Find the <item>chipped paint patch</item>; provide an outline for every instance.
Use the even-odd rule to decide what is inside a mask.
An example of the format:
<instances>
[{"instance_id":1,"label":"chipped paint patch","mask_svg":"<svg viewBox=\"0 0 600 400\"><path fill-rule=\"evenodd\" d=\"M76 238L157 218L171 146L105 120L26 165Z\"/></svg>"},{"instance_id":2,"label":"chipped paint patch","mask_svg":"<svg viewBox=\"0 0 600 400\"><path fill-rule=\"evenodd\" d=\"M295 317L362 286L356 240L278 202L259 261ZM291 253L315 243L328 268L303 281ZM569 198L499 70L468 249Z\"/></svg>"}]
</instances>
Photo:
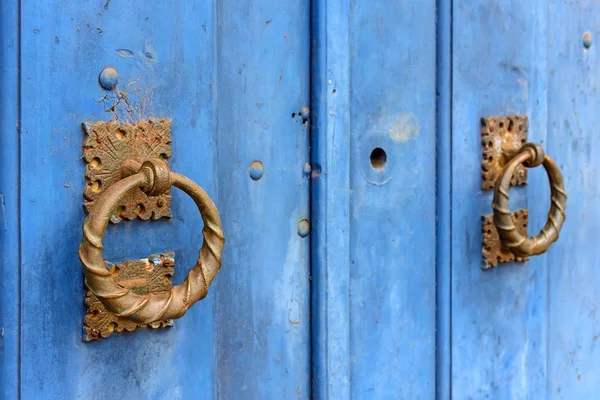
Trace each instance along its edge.
<instances>
[{"instance_id":1,"label":"chipped paint patch","mask_svg":"<svg viewBox=\"0 0 600 400\"><path fill-rule=\"evenodd\" d=\"M122 48L115 50L115 51L117 55L123 58L129 58L134 57L134 52L128 49L124 49Z\"/></svg>"},{"instance_id":2,"label":"chipped paint patch","mask_svg":"<svg viewBox=\"0 0 600 400\"><path fill-rule=\"evenodd\" d=\"M419 122L417 118L414 114L409 112L404 112L406 113L401 113L396 116L394 121L389 128L389 134L392 139L396 142L405 142L417 138L420 132L420 126Z\"/></svg>"},{"instance_id":3,"label":"chipped paint patch","mask_svg":"<svg viewBox=\"0 0 600 400\"><path fill-rule=\"evenodd\" d=\"M0 193L0 213L3 230L6 231L7 229L7 220L5 202L4 195Z\"/></svg>"}]
</instances>

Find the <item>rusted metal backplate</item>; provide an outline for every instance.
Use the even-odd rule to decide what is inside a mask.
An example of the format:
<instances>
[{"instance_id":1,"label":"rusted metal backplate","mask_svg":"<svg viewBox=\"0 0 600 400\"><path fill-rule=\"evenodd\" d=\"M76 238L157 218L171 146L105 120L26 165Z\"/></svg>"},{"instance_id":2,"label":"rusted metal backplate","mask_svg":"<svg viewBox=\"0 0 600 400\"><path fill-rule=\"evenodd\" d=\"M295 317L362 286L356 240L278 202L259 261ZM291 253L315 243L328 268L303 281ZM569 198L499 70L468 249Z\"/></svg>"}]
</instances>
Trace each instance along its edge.
<instances>
[{"instance_id":1,"label":"rusted metal backplate","mask_svg":"<svg viewBox=\"0 0 600 400\"><path fill-rule=\"evenodd\" d=\"M501 244L498 232L493 222L493 214L482 215L482 236L483 240L482 259L482 264L481 269L486 270L496 267L498 263L521 262L527 261L528 257L518 257L507 248ZM524 209L513 212L513 218L517 230L527 237L528 214L528 210Z\"/></svg>"},{"instance_id":2,"label":"rusted metal backplate","mask_svg":"<svg viewBox=\"0 0 600 400\"><path fill-rule=\"evenodd\" d=\"M499 117L494 116L481 118L481 138L483 150L483 157L481 165L482 173L482 189L487 190L494 189L496 181L505 165L510 159L514 153L520 149L522 145L527 142L528 120L528 116L521 116ZM517 168L511 180L511 185L522 185L526 183L527 177L527 169L522 165Z\"/></svg>"},{"instance_id":3,"label":"rusted metal backplate","mask_svg":"<svg viewBox=\"0 0 600 400\"><path fill-rule=\"evenodd\" d=\"M143 294L169 291L172 287L171 279L174 273L174 252L155 254L141 260L131 261L121 264L113 264L105 261L107 267L115 277L115 281L121 285L130 288L135 294ZM85 302L87 310L84 320L84 341L90 341L105 338L115 332L132 331L139 328L161 328L173 326L172 320L162 321L146 325L140 325L124 317L119 317L106 310L103 305L93 293L88 290Z\"/></svg>"},{"instance_id":4,"label":"rusted metal backplate","mask_svg":"<svg viewBox=\"0 0 600 400\"><path fill-rule=\"evenodd\" d=\"M86 163L86 185L84 191L84 203L87 212L93 205L95 200L99 198L106 189L122 178L122 167L125 160L139 163L154 158L168 159L171 155L171 121L167 119L147 119L134 124L121 124L115 121L90 123L84 123L83 128L86 134L83 144L83 158ZM145 220L150 218L154 220L164 217L171 217L171 196L167 194L156 196L148 196L141 189L137 188L130 192L116 208L110 222L117 223L124 219L130 220L138 218Z\"/></svg>"}]
</instances>

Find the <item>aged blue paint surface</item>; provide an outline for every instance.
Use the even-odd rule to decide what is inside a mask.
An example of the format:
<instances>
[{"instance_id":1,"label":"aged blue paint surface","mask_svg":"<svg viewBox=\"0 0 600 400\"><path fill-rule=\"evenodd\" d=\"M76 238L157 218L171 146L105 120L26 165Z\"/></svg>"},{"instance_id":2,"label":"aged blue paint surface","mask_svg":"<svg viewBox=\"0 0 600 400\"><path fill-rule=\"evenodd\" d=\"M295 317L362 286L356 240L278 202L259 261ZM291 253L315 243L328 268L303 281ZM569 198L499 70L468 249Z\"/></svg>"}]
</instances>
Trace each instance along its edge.
<instances>
[{"instance_id":1,"label":"aged blue paint surface","mask_svg":"<svg viewBox=\"0 0 600 400\"><path fill-rule=\"evenodd\" d=\"M546 373L547 271L546 255L532 258L525 266L515 265L502 266L486 273L481 271L481 214L491 213L491 192L481 192L481 171L480 118L489 115L526 114L530 116L529 139L546 145L546 54L547 2L522 2L516 1L485 1L476 5L455 1L453 5L452 80L452 325L452 398L528 399L544 398ZM529 175L529 185L511 189L511 208L530 208L530 230L541 228L547 209L545 179L535 171Z\"/></svg>"},{"instance_id":2,"label":"aged blue paint surface","mask_svg":"<svg viewBox=\"0 0 600 400\"><path fill-rule=\"evenodd\" d=\"M313 24L316 46L313 75L313 105L314 109L313 160L319 167L319 173L313 173L313 220L316 230L313 236L313 299L315 324L313 357L315 361L314 394L315 398L432 398L435 393L435 59L436 52L435 2L386 1L376 2L314 1ZM370 154L377 146L387 152L387 164L381 171L371 167Z\"/></svg>"},{"instance_id":3,"label":"aged blue paint surface","mask_svg":"<svg viewBox=\"0 0 600 400\"><path fill-rule=\"evenodd\" d=\"M134 398L307 398L310 394L309 239L297 235L297 222L309 216L309 182L301 170L309 158L309 126L290 116L309 103L309 2L284 3L273 1L160 2L60 2L50 3L41 0L22 3L21 17L21 106L22 110L21 165L22 272L20 393L23 398L103 398L115 392ZM188 176L205 188L220 209L227 241L221 270L207 298L192 308L172 329L116 335L102 342L81 343L84 289L77 249L81 236L83 175L81 122L112 118L98 101L105 93L98 84L98 75L105 66L114 66L122 77L119 89L127 91L134 102L147 108L132 118L156 116L173 118L172 169ZM196 259L201 239L201 221L192 201L174 189L173 220L154 222L129 221L109 228L105 242L105 257L113 261L146 256L154 252L172 250L176 253L176 282L180 282ZM6 356L1 375L15 386L15 311L3 312ZM3 117L3 143L16 151L15 114ZM248 175L249 164L260 159L265 167L264 177L254 182ZM2 299L3 307L15 307L16 288L8 288ZM7 241L2 247L12 249L2 263L16 260L18 248ZM15 100L14 89L3 87L3 100ZM15 202L16 181L5 186ZM17 217L16 204L8 202L12 218ZM2 61L3 68L14 68L13 62ZM16 226L12 219L8 221L12 236ZM3 180L17 173L2 171ZM11 86L11 74L2 77ZM10 285L19 282L8 274ZM2 160L9 165L15 157ZM18 31L13 23L11 36Z\"/></svg>"},{"instance_id":4,"label":"aged blue paint surface","mask_svg":"<svg viewBox=\"0 0 600 400\"><path fill-rule=\"evenodd\" d=\"M310 125L299 116L300 110L309 105L310 77L309 0L280 2L276 0L249 2L245 0L227 0L219 3L217 18L217 41L218 131L215 144L218 156L215 176L227 239L224 257L232 266L221 270L215 299L217 362L217 398L304 399L310 397L310 238L298 236L298 225L301 220L309 218L309 178L303 173L303 165L309 161ZM264 165L263 177L255 181L250 178L248 169L256 159Z\"/></svg>"},{"instance_id":5,"label":"aged blue paint surface","mask_svg":"<svg viewBox=\"0 0 600 400\"><path fill-rule=\"evenodd\" d=\"M599 227L597 170L599 162L595 156L598 144L595 134L599 101L597 86L598 59L595 44L585 50L583 36L587 31L594 37L599 34L594 17L600 11L596 1L564 2L484 1L475 6L454 1L453 15L452 162L452 398L491 398L495 399L534 398L580 399L597 398L600 388L598 336L600 327L596 311L600 298L600 281L595 270L598 263L597 232ZM533 258L524 265L507 265L485 273L479 271L481 240L479 214L490 213L491 193L481 193L479 176L480 148L478 131L479 117L489 115L508 115L517 113L530 115L529 139L541 143L562 169L568 195L567 220L558 242L544 255ZM530 170L528 186L511 189L511 208L529 208L530 218L529 230L532 235L544 225L549 204L549 188L543 169Z\"/></svg>"},{"instance_id":6,"label":"aged blue paint surface","mask_svg":"<svg viewBox=\"0 0 600 400\"><path fill-rule=\"evenodd\" d=\"M0 397L8 399L18 397L19 326L19 280L20 276L19 221L19 126L19 42L18 31L19 11L17 2L0 2L0 277L0 349Z\"/></svg>"},{"instance_id":7,"label":"aged blue paint surface","mask_svg":"<svg viewBox=\"0 0 600 400\"><path fill-rule=\"evenodd\" d=\"M451 305L451 267L450 262L452 255L451 239L452 231L451 209L452 171L452 64L451 60L452 52L452 0L439 0L437 4L437 50L436 54L437 82L437 127L436 198L436 346L436 399L449 399L451 395L451 364L451 334L452 330Z\"/></svg>"},{"instance_id":8,"label":"aged blue paint surface","mask_svg":"<svg viewBox=\"0 0 600 400\"><path fill-rule=\"evenodd\" d=\"M597 233L599 226L595 127L600 100L597 94L598 3L592 1L414 1L302 0L298 2L223 0L187 3L164 0L157 3L100 1L93 5L35 0L0 2L0 170L0 383L2 398L103 398L114 392L137 398L410 399L583 399L596 397L600 389L600 337ZM121 86L143 110L133 117L169 117L173 119L173 169L191 177L208 191L221 211L226 239L222 268L208 296L171 329L116 335L102 342L81 343L84 291L77 247L81 238L83 173L80 122L112 118L103 109L98 74L107 65L118 69ZM491 212L491 193L481 193L479 117L518 113L530 115L529 138L542 144L563 170L568 195L568 217L560 239L547 253L521 265L509 265L482 273L480 215ZM176 253L176 283L194 262L201 237L200 218L191 200L174 190L172 221L126 222L110 228L105 240L106 258L116 261L173 249ZM549 203L547 182L542 169L531 170L528 186L511 189L511 208L530 208L530 234L543 225ZM381 170L371 165L370 154L377 147L387 152L386 164ZM298 223L310 218L310 235L301 237ZM584 33L590 33L593 44L584 47ZM260 161L261 173L250 165Z\"/></svg>"},{"instance_id":9,"label":"aged blue paint surface","mask_svg":"<svg viewBox=\"0 0 600 400\"><path fill-rule=\"evenodd\" d=\"M314 398L330 399L350 399L350 323L349 288L350 249L350 210L348 189L350 177L350 133L348 129L349 109L348 1L344 0L314 0L312 15L313 54L312 71L312 163L311 212L313 229L312 236L312 365L312 393Z\"/></svg>"},{"instance_id":10,"label":"aged blue paint surface","mask_svg":"<svg viewBox=\"0 0 600 400\"><path fill-rule=\"evenodd\" d=\"M600 315L597 310L600 305L600 289L598 233L600 229L600 190L598 173L600 169L600 140L597 131L600 120L598 114L600 107L599 80L600 62L598 43L600 32L596 17L600 12L600 5L597 1L585 0L573 4L554 2L549 5L548 17L548 47L548 120L547 152L553 156L562 170L568 195L568 218L559 240L550 251L547 258L548 277L547 330L547 399L591 399L600 397ZM594 42L589 49L584 48L584 33L589 33ZM548 208L548 200L544 199L543 205ZM547 188L543 195L548 197Z\"/></svg>"}]
</instances>

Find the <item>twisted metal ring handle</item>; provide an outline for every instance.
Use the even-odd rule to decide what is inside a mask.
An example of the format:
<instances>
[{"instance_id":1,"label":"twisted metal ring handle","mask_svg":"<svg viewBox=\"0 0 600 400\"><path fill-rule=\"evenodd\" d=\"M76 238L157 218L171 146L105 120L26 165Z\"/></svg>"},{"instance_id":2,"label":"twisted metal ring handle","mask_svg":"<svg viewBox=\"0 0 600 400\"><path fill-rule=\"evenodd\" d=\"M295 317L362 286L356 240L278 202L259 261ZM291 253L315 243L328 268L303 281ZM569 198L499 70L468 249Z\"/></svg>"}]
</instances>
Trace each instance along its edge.
<instances>
[{"instance_id":1,"label":"twisted metal ring handle","mask_svg":"<svg viewBox=\"0 0 600 400\"><path fill-rule=\"evenodd\" d=\"M566 218L565 212L567 195L564 190L563 177L557 165L549 156L545 155L543 148L538 143L526 143L505 166L496 182L492 206L494 210L494 216L493 220L498 232L502 244L509 248L516 255L524 257L542 254L558 239L560 230ZM537 236L530 238L522 235L516 228L509 206L509 198L508 193L511 179L516 169L521 163L529 169L543 164L547 173L551 189L551 205L546 224Z\"/></svg>"},{"instance_id":2,"label":"twisted metal ring handle","mask_svg":"<svg viewBox=\"0 0 600 400\"><path fill-rule=\"evenodd\" d=\"M180 318L192 305L206 296L208 289L221 265L221 254L224 240L220 218L217 208L205 191L187 177L170 171L168 165L163 160L152 160L144 163L138 172L123 179L111 186L97 201L84 222L82 241L79 250L79 256L83 265L86 285L102 303L107 310L121 317L125 317L139 324L148 324L152 322ZM139 295L116 283L112 275L106 268L102 255L103 251L102 240L112 212L122 198L131 190L138 187L150 195L154 195L167 192L172 184L189 195L197 205L204 223L203 233L204 239L196 264L189 272L183 283L174 287L169 291Z\"/></svg>"}]
</instances>

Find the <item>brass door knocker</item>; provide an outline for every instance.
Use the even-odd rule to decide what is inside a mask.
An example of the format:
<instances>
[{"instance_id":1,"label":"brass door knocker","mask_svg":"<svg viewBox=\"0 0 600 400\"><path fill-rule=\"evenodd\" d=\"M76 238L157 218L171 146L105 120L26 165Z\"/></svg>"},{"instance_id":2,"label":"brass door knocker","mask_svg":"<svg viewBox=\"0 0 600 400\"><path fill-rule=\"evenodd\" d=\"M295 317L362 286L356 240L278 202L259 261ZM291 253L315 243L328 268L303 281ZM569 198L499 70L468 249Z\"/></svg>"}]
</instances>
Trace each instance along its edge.
<instances>
[{"instance_id":1,"label":"brass door knocker","mask_svg":"<svg viewBox=\"0 0 600 400\"><path fill-rule=\"evenodd\" d=\"M551 244L557 240L562 226L566 217L566 202L567 196L564 189L563 177L557 165L549 156L545 155L543 148L538 143L526 143L519 151L505 166L496 182L492 206L494 210L493 221L503 245L520 257L527 257L541 254L547 251ZM512 176L519 165L523 165L528 168L532 168L543 165L547 173L551 189L551 205L546 223L539 234L531 238L524 235L517 229L513 220L513 215L509 208L509 197L508 192Z\"/></svg>"},{"instance_id":2,"label":"brass door knocker","mask_svg":"<svg viewBox=\"0 0 600 400\"><path fill-rule=\"evenodd\" d=\"M483 243L481 268L487 270L496 267L499 263L524 262L530 257L544 253L557 240L565 218L567 196L564 189L563 177L557 165L544 151L540 144L534 143L527 143L528 117L515 115L506 117L493 116L481 119L481 141L483 153L481 166L482 174L482 190L494 189L494 194L492 204L493 214L482 215L482 235ZM512 212L509 208L509 186L527 185L527 169L543 165L547 173L551 189L551 205L546 224L538 235L529 238L527 232L528 219L529 213L527 209L522 209Z\"/></svg>"},{"instance_id":3,"label":"brass door knocker","mask_svg":"<svg viewBox=\"0 0 600 400\"><path fill-rule=\"evenodd\" d=\"M203 189L185 176L170 171L166 162L160 159L151 159L141 163L132 160L122 164L122 179L110 186L93 204L83 226L83 237L79 250L79 256L82 263L87 287L102 303L108 311L142 325L179 318L195 303L207 295L208 289L221 265L221 254L224 241L219 213L214 203ZM136 294L131 289L116 282L113 275L105 266L102 242L107 226L115 209L127 194L135 188L141 188L143 192L151 196L158 196L168 192L172 185L182 190L192 198L198 207L204 223L203 233L204 239L197 262L189 272L183 283L167 291L153 292L146 294Z\"/></svg>"}]
</instances>

